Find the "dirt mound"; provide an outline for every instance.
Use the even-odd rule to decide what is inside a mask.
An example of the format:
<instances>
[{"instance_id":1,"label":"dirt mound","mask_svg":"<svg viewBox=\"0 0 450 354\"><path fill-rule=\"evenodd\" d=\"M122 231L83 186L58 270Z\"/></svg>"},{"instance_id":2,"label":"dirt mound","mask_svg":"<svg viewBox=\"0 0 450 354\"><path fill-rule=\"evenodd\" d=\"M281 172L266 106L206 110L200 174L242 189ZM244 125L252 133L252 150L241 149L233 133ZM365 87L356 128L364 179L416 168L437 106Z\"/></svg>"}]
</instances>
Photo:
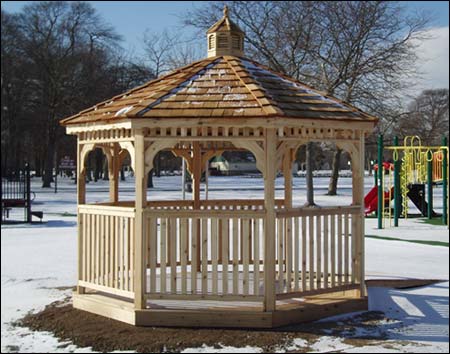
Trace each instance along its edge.
<instances>
[{"instance_id":1,"label":"dirt mound","mask_svg":"<svg viewBox=\"0 0 450 354\"><path fill-rule=\"evenodd\" d=\"M255 346L260 348L266 352L273 352L291 346L294 338L302 338L309 344L313 344L323 335L337 335L347 333L349 328L354 328L356 321L359 326L365 326L368 330L377 321L383 319L382 313L366 313L345 321L315 323L286 327L275 330L201 329L137 327L86 312L74 309L70 303L66 301L49 304L42 312L27 315L16 324L34 330L52 332L55 336L64 341L68 340L80 347L92 347L95 351L107 352L118 350L134 350L140 352L166 352L181 351L186 348L200 347L204 344L211 347L230 346L236 347ZM347 339L359 344L370 345L372 339L380 340L380 336L376 338L357 338ZM308 351L308 347L296 348L296 352Z\"/></svg>"}]
</instances>

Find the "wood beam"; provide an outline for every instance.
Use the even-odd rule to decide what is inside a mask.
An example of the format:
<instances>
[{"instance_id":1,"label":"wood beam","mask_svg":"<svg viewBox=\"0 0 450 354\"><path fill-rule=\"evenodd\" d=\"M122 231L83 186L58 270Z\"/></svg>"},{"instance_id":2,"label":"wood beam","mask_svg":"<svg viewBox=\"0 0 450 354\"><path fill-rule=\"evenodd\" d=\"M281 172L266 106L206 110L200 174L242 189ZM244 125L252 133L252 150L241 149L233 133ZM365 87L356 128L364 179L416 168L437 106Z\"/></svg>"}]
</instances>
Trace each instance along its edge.
<instances>
[{"instance_id":1,"label":"wood beam","mask_svg":"<svg viewBox=\"0 0 450 354\"><path fill-rule=\"evenodd\" d=\"M79 142L77 145L77 199L78 206L86 203L86 186L84 164L84 157L82 157L82 146ZM78 265L77 269L78 273L78 280L82 280L82 262L84 249L82 242L83 220L78 211L77 216L77 223L78 227L77 238L78 260ZM84 294L86 288L78 285L77 288L77 294Z\"/></svg>"},{"instance_id":2,"label":"wood beam","mask_svg":"<svg viewBox=\"0 0 450 354\"><path fill-rule=\"evenodd\" d=\"M145 152L144 137L142 130L140 129L135 131L135 145L134 150L135 172L135 188L136 192L135 205L135 247L134 251L135 255L134 261L134 291L135 295L134 304L136 309L144 309L146 306L144 298L145 274L144 267L145 251L146 249L144 240L143 213L146 206L146 178L144 152Z\"/></svg>"},{"instance_id":3,"label":"wood beam","mask_svg":"<svg viewBox=\"0 0 450 354\"><path fill-rule=\"evenodd\" d=\"M110 202L114 203L118 202L119 198L119 172L121 164L120 163L119 151L120 149L118 144L114 143L112 147L112 155L111 153L112 158L108 160L109 180L109 184Z\"/></svg>"},{"instance_id":4,"label":"wood beam","mask_svg":"<svg viewBox=\"0 0 450 354\"><path fill-rule=\"evenodd\" d=\"M276 307L275 280L275 216L275 183L276 169L275 164L277 143L276 138L276 129L266 129L265 133L264 154L264 189L265 199L264 203L265 209L264 246L264 311L271 312L275 311Z\"/></svg>"}]
</instances>

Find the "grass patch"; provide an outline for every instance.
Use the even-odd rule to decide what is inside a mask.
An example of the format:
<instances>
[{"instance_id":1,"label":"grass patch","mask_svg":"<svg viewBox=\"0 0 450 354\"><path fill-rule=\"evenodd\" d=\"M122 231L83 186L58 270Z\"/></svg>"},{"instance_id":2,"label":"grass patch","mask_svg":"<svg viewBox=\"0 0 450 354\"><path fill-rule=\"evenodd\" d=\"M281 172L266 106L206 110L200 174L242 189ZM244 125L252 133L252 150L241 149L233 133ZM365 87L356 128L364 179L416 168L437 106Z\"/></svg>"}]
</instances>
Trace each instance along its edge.
<instances>
[{"instance_id":1,"label":"grass patch","mask_svg":"<svg viewBox=\"0 0 450 354\"><path fill-rule=\"evenodd\" d=\"M386 237L371 235L367 235L364 237L371 238L384 240L395 241L400 241L414 243L436 246L449 247L449 243L440 241L436 241L418 240L408 240L390 237Z\"/></svg>"},{"instance_id":2,"label":"grass patch","mask_svg":"<svg viewBox=\"0 0 450 354\"><path fill-rule=\"evenodd\" d=\"M443 224L442 219L441 217L437 217L435 218L430 219L424 218L419 220L421 223L436 226L443 226L446 224Z\"/></svg>"}]
</instances>

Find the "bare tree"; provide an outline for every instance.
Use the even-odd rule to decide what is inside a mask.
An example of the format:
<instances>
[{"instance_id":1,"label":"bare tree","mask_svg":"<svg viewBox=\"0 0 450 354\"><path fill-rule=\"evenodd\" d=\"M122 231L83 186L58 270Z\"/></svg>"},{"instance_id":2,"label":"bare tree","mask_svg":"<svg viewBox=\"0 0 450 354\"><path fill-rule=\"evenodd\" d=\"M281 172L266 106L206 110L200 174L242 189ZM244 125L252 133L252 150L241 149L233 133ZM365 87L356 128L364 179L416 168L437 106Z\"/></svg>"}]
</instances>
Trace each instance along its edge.
<instances>
[{"instance_id":1,"label":"bare tree","mask_svg":"<svg viewBox=\"0 0 450 354\"><path fill-rule=\"evenodd\" d=\"M440 139L443 134L448 137L449 131L449 89L435 89L433 90L424 90L409 106L409 111L402 116L399 122L398 131L404 136L411 135L415 135L419 136L424 144L431 145L440 145Z\"/></svg>"},{"instance_id":2,"label":"bare tree","mask_svg":"<svg viewBox=\"0 0 450 354\"><path fill-rule=\"evenodd\" d=\"M246 33L246 52L248 56L260 61L276 70L291 76L340 99L363 109L375 115L388 110L388 106L400 96L405 87L412 84L406 79L417 72L415 46L425 36L423 31L429 20L422 15L409 16L401 2L389 1L351 1L345 2L327 1L273 1L259 2L231 1L209 3L201 8L187 13L184 23L195 27L203 31L220 15L220 8L227 3L233 16L239 23ZM337 150L333 165L333 175L330 182L329 194L336 194L338 171L341 152Z\"/></svg>"},{"instance_id":3,"label":"bare tree","mask_svg":"<svg viewBox=\"0 0 450 354\"><path fill-rule=\"evenodd\" d=\"M147 30L144 34L144 46L145 56L143 59L144 62L148 62L156 77L158 77L167 72L188 64L200 58L199 49L198 45L191 40L185 40L183 34L178 31L173 31L165 30L161 32L150 32Z\"/></svg>"},{"instance_id":4,"label":"bare tree","mask_svg":"<svg viewBox=\"0 0 450 354\"><path fill-rule=\"evenodd\" d=\"M74 157L76 146L75 138L64 135L64 130L59 125L59 120L73 114L98 102L116 95L155 77L151 69L125 54L122 48L118 45L120 38L111 26L105 24L91 5L85 2L34 2L15 15L2 11L1 61L2 115L1 133L2 137L2 157L2 173L18 168L25 161L31 162L38 176L44 169L43 184L44 188L50 186L55 161L60 156L68 155Z\"/></svg>"}]
</instances>

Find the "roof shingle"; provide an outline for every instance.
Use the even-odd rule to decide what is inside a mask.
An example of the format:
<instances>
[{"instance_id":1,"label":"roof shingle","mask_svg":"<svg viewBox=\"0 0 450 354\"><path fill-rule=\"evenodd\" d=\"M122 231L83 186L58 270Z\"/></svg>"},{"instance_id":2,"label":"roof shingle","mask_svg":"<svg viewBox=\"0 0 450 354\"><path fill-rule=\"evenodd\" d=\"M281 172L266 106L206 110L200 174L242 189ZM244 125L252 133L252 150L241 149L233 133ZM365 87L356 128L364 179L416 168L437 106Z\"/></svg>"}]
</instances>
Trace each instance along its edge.
<instances>
[{"instance_id":1,"label":"roof shingle","mask_svg":"<svg viewBox=\"0 0 450 354\"><path fill-rule=\"evenodd\" d=\"M247 117L278 117L366 121L377 121L377 119L349 105L313 89L284 75L275 72L266 67L248 59L229 56L209 58L191 64L150 82L103 102L61 121L62 125L80 124L99 121L110 122L126 118L189 118L208 117L212 118Z\"/></svg>"}]
</instances>

